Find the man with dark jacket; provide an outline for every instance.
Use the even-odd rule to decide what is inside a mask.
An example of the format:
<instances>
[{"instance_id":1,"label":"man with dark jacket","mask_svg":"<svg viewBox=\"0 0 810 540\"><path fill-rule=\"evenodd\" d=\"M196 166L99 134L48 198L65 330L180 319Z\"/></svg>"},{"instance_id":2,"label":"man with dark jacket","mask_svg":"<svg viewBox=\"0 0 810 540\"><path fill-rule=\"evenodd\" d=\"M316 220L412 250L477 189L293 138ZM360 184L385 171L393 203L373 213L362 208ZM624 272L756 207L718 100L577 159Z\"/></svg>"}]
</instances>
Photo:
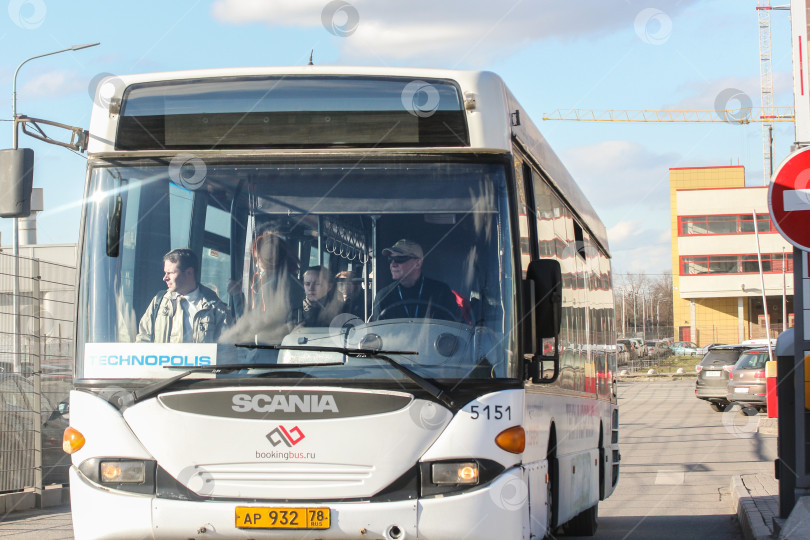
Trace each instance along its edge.
<instances>
[{"instance_id":1,"label":"man with dark jacket","mask_svg":"<svg viewBox=\"0 0 810 540\"><path fill-rule=\"evenodd\" d=\"M372 320L402 318L431 318L458 321L462 318L456 299L449 286L440 281L425 277L422 273L422 267L424 255L422 248L417 242L402 238L391 247L383 250L383 255L388 256L389 266L394 281L378 292L374 302Z\"/></svg>"}]
</instances>

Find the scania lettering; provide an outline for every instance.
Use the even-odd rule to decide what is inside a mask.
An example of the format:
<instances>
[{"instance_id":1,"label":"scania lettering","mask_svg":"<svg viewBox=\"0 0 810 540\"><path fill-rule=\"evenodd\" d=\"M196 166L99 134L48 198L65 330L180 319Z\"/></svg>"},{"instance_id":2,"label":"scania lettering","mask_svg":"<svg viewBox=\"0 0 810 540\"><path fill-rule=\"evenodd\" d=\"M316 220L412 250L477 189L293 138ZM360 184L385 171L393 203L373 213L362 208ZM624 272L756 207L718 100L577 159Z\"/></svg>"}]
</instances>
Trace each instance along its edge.
<instances>
[{"instance_id":1,"label":"scania lettering","mask_svg":"<svg viewBox=\"0 0 810 540\"><path fill-rule=\"evenodd\" d=\"M612 276L606 229L582 191L502 80L495 73L433 69L307 66L303 67L225 69L118 76L101 81L91 116L82 229L74 385L64 446L71 455L70 483L74 534L77 539L299 538L504 539L539 539L561 527L574 536L595 534L598 503L611 495L620 475ZM218 322L207 307L189 313L194 332L171 332L183 313L164 281L163 255L176 248L189 248L200 261L196 282L221 299L229 323L220 336L209 326ZM153 342L142 328L160 328L165 343ZM183 342L183 335L207 342Z\"/></svg>"},{"instance_id":2,"label":"scania lettering","mask_svg":"<svg viewBox=\"0 0 810 540\"><path fill-rule=\"evenodd\" d=\"M299 411L304 412L321 412L326 411L339 412L333 396L329 395L324 396L310 395L299 396L293 395L288 398L283 395L270 396L263 394L252 396L245 394L238 394L233 397L233 410L239 412L255 411L260 412L274 412L278 411L291 412Z\"/></svg>"}]
</instances>

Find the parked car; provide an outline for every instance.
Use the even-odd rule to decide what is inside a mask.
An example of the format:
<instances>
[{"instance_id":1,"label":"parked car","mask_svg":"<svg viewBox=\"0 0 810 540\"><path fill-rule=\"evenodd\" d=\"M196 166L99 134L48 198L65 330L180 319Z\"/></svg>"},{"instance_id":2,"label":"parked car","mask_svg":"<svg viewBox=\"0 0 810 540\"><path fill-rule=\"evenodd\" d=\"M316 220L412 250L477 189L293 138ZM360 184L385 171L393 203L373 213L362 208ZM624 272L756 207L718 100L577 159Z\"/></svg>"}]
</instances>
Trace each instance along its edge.
<instances>
[{"instance_id":1,"label":"parked car","mask_svg":"<svg viewBox=\"0 0 810 540\"><path fill-rule=\"evenodd\" d=\"M743 408L754 407L760 411L766 410L766 379L765 366L770 357L767 349L756 348L745 351L740 357L729 374L729 381L727 387L728 399L729 403L739 403Z\"/></svg>"},{"instance_id":2,"label":"parked car","mask_svg":"<svg viewBox=\"0 0 810 540\"><path fill-rule=\"evenodd\" d=\"M643 340L640 338L629 338L631 342L633 342L635 346L637 354L640 357L647 356L647 352Z\"/></svg>"},{"instance_id":3,"label":"parked car","mask_svg":"<svg viewBox=\"0 0 810 540\"><path fill-rule=\"evenodd\" d=\"M635 343L629 339L618 339L616 344L620 344L624 346L627 352L629 358L634 358L638 356Z\"/></svg>"},{"instance_id":4,"label":"parked car","mask_svg":"<svg viewBox=\"0 0 810 540\"><path fill-rule=\"evenodd\" d=\"M34 478L26 476L33 467L33 443L29 435L33 432L33 423L35 415L33 411L34 387L30 380L18 374L0 373L0 428L3 432L0 456L0 491L22 489ZM61 403L56 408L43 394L41 402L42 464L43 484L67 483L70 457L62 451L62 438L64 430L68 427L67 411L67 402Z\"/></svg>"},{"instance_id":5,"label":"parked car","mask_svg":"<svg viewBox=\"0 0 810 540\"><path fill-rule=\"evenodd\" d=\"M698 373L695 392L696 397L709 402L712 409L720 413L729 405L728 392L729 374L740 357L748 348L741 345L727 345L711 348L696 367Z\"/></svg>"},{"instance_id":6,"label":"parked car","mask_svg":"<svg viewBox=\"0 0 810 540\"><path fill-rule=\"evenodd\" d=\"M757 339L751 339L743 341L742 344L751 347L761 347L768 348L768 338L759 338ZM778 339L774 338L770 340L770 344L772 348L776 348L777 340Z\"/></svg>"},{"instance_id":7,"label":"parked car","mask_svg":"<svg viewBox=\"0 0 810 540\"><path fill-rule=\"evenodd\" d=\"M724 343L712 343L698 349L698 354L701 355L705 355L709 350L710 349L717 346L728 345Z\"/></svg>"},{"instance_id":8,"label":"parked car","mask_svg":"<svg viewBox=\"0 0 810 540\"><path fill-rule=\"evenodd\" d=\"M624 343L619 342L618 341L616 345L617 349L617 365L624 365L628 363L630 357L630 353L627 347Z\"/></svg>"},{"instance_id":9,"label":"parked car","mask_svg":"<svg viewBox=\"0 0 810 540\"><path fill-rule=\"evenodd\" d=\"M673 354L681 356L697 356L699 347L693 342L679 341L680 342L675 342L669 347L673 352Z\"/></svg>"},{"instance_id":10,"label":"parked car","mask_svg":"<svg viewBox=\"0 0 810 540\"><path fill-rule=\"evenodd\" d=\"M646 344L648 356L655 357L663 357L672 353L668 345L662 340L647 340Z\"/></svg>"}]
</instances>

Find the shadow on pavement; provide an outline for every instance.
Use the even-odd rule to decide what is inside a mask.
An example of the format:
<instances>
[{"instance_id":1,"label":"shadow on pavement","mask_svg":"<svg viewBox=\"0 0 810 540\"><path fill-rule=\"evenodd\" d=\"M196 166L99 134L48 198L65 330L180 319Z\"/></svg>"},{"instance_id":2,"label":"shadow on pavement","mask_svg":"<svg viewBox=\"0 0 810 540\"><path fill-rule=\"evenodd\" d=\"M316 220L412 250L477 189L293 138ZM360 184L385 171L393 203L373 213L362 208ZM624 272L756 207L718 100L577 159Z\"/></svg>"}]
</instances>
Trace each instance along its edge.
<instances>
[{"instance_id":1,"label":"shadow on pavement","mask_svg":"<svg viewBox=\"0 0 810 540\"><path fill-rule=\"evenodd\" d=\"M550 536L549 538L564 538L568 539L585 538L604 540L622 539L631 540L681 540L685 539L696 540L742 540L742 534L735 515L730 514L724 515L710 515L648 516L599 517L597 533L594 537Z\"/></svg>"}]
</instances>

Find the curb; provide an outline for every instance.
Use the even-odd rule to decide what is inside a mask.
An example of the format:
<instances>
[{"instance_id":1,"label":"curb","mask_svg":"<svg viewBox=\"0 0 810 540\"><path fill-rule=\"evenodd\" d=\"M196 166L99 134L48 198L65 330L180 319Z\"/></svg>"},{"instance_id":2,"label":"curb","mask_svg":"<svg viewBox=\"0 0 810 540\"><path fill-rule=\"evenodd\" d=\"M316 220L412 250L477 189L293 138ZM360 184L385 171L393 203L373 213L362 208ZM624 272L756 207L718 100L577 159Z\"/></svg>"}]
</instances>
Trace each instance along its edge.
<instances>
[{"instance_id":1,"label":"curb","mask_svg":"<svg viewBox=\"0 0 810 540\"><path fill-rule=\"evenodd\" d=\"M730 488L732 500L732 508L736 514L745 540L772 540L773 536L772 531L764 521L751 496L749 491L744 485L740 476L732 476Z\"/></svg>"}]
</instances>

